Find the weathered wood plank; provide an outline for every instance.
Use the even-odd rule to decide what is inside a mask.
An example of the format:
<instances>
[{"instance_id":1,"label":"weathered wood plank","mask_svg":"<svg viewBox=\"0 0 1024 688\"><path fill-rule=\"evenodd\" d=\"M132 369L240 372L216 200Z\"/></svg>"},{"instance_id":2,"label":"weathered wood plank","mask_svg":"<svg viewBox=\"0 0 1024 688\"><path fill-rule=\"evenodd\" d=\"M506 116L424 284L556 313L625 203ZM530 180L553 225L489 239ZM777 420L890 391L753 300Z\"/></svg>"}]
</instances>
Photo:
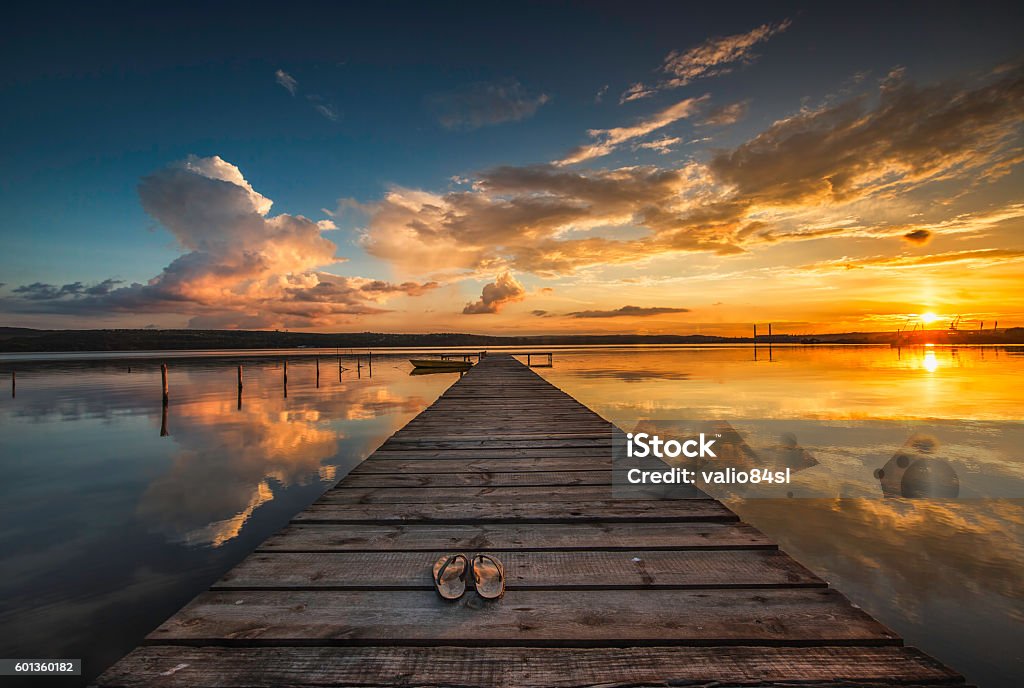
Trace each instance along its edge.
<instances>
[{"instance_id":1,"label":"weathered wood plank","mask_svg":"<svg viewBox=\"0 0 1024 688\"><path fill-rule=\"evenodd\" d=\"M430 473L365 473L351 474L334 488L341 490L357 488L401 487L425 489L429 488L462 486L469 487L498 486L556 486L579 485L611 485L612 471L585 471L504 472L496 473L479 472L442 474Z\"/></svg>"},{"instance_id":2,"label":"weathered wood plank","mask_svg":"<svg viewBox=\"0 0 1024 688\"><path fill-rule=\"evenodd\" d=\"M467 450L508 449L551 449L594 448L605 449L610 452L612 447L612 440L610 436L606 438L585 438L561 440L557 438L545 439L471 439L462 440L456 438L448 439L417 439L413 440L397 439L390 439L382 445L382 449L388 451L413 451L455 449Z\"/></svg>"},{"instance_id":3,"label":"weathered wood plank","mask_svg":"<svg viewBox=\"0 0 1024 688\"><path fill-rule=\"evenodd\" d=\"M946 685L961 683L960 676L915 649L900 647L656 647L591 649L423 647L286 647L240 648L160 646L139 648L105 673L98 683L111 688L266 688L316 686L379 686L391 677L395 684L413 688L572 688L657 685L718 686L765 686L775 682L792 685L796 676L802 685L825 684L869 687L873 686Z\"/></svg>"},{"instance_id":4,"label":"weathered wood plank","mask_svg":"<svg viewBox=\"0 0 1024 688\"><path fill-rule=\"evenodd\" d=\"M419 449L412 451L406 449L398 450L377 450L366 461L383 461L391 459L408 460L415 458L428 459L456 459L462 461L470 461L478 459L523 458L534 458L543 459L588 457L598 459L607 459L610 463L612 456L611 447L553 448L474 448L468 447L460 449Z\"/></svg>"},{"instance_id":5,"label":"weathered wood plank","mask_svg":"<svg viewBox=\"0 0 1024 688\"><path fill-rule=\"evenodd\" d=\"M595 645L746 644L798 645L803 644L898 644L898 637L837 593L827 589L768 589L760 590L646 590L554 591L521 590L500 600L486 601L474 594L449 602L429 591L270 591L206 592L146 637L149 642L235 645L310 644L440 644L517 646L541 643L566 647Z\"/></svg>"},{"instance_id":6,"label":"weathered wood plank","mask_svg":"<svg viewBox=\"0 0 1024 688\"><path fill-rule=\"evenodd\" d=\"M426 489L422 488L340 488L327 491L316 503L321 504L425 504L458 502L491 504L521 500L528 502L537 502L547 497L560 503L571 502L589 502L611 499L613 495L611 485L607 483L601 485L590 485L578 486L566 485L541 487L529 486L438 487ZM673 486L673 498L707 499L708 495L693 485ZM647 489L639 488L633 493L636 498L644 494L650 499L659 499L663 493L662 486L651 486Z\"/></svg>"},{"instance_id":7,"label":"weathered wood plank","mask_svg":"<svg viewBox=\"0 0 1024 688\"><path fill-rule=\"evenodd\" d=\"M590 521L682 521L705 520L728 521L738 520L735 514L716 501L709 499L682 499L678 500L565 502L519 502L396 504L368 504L352 505L317 502L296 516L292 522L371 522L388 523L418 521L431 521L444 523L557 522Z\"/></svg>"},{"instance_id":8,"label":"weathered wood plank","mask_svg":"<svg viewBox=\"0 0 1024 688\"><path fill-rule=\"evenodd\" d=\"M591 470L607 472L612 469L613 462L610 455L606 457L560 457L547 459L536 457L519 458L515 457L499 458L470 458L456 459L421 457L414 457L407 459L394 458L386 460L373 456L360 464L348 475L377 474L423 473L508 472L512 471L521 472L578 471Z\"/></svg>"},{"instance_id":9,"label":"weathered wood plank","mask_svg":"<svg viewBox=\"0 0 1024 688\"><path fill-rule=\"evenodd\" d=\"M620 588L653 589L824 587L825 583L779 550L686 551L624 550L620 551L580 551L514 552L502 553L508 590L543 589L603 589ZM315 589L408 589L433 590L432 565L445 551L430 552L300 553L263 553L248 557L213 586L213 590L310 588Z\"/></svg>"},{"instance_id":10,"label":"weathered wood plank","mask_svg":"<svg viewBox=\"0 0 1024 688\"><path fill-rule=\"evenodd\" d=\"M774 543L751 526L740 523L692 522L672 523L635 523L582 522L571 524L489 524L473 525L405 524L401 525L323 524L293 524L267 539L257 551L388 551L485 550L495 552L514 550L526 551L600 549L608 550L655 549L692 549L775 548Z\"/></svg>"}]
</instances>

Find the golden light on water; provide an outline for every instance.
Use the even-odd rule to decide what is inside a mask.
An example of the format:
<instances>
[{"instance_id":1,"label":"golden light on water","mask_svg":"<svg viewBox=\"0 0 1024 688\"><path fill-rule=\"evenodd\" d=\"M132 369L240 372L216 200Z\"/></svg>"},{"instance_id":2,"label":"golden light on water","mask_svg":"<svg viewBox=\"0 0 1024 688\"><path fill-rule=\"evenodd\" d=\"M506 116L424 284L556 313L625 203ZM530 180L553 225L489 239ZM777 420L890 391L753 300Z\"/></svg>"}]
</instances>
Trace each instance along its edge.
<instances>
[{"instance_id":1,"label":"golden light on water","mask_svg":"<svg viewBox=\"0 0 1024 688\"><path fill-rule=\"evenodd\" d=\"M922 367L930 373L935 372L939 366L938 360L934 351L927 351L923 360Z\"/></svg>"}]
</instances>

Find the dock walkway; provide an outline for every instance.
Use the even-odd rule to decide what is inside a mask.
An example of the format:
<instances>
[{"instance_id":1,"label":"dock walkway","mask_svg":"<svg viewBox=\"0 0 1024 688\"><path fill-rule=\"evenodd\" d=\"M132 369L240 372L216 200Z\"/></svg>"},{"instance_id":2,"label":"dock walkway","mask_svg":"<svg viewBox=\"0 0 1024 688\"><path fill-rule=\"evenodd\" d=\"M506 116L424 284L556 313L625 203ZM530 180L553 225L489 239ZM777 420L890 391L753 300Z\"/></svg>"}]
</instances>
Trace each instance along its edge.
<instances>
[{"instance_id":1,"label":"dock walkway","mask_svg":"<svg viewBox=\"0 0 1024 688\"><path fill-rule=\"evenodd\" d=\"M99 677L97 686L253 687L260 686L437 686L526 688L697 685L949 685L963 682L958 674L910 647L717 501L709 498L663 501L612 500L611 424L510 356L486 357L337 485L205 592L152 632L143 644ZM432 588L431 564L442 553L494 552L507 566L508 591L501 601L484 601L471 591L456 602L443 601Z\"/></svg>"}]
</instances>

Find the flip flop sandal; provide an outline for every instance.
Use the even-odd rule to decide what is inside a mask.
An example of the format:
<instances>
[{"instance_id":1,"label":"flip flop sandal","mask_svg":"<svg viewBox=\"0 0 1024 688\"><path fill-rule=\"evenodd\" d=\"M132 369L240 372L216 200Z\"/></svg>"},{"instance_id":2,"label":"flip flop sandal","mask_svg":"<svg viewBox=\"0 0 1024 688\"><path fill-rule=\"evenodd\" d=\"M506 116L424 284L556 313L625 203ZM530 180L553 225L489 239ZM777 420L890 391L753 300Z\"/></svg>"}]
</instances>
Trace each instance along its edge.
<instances>
[{"instance_id":1,"label":"flip flop sandal","mask_svg":"<svg viewBox=\"0 0 1024 688\"><path fill-rule=\"evenodd\" d=\"M472 560L472 568L477 594L486 599L497 599L503 596L505 592L505 570L501 562L492 556L484 554L476 554Z\"/></svg>"},{"instance_id":2,"label":"flip flop sandal","mask_svg":"<svg viewBox=\"0 0 1024 688\"><path fill-rule=\"evenodd\" d=\"M433 581L438 593L446 600L455 600L462 596L466 590L467 575L470 564L466 556L461 554L441 556L433 566Z\"/></svg>"}]
</instances>

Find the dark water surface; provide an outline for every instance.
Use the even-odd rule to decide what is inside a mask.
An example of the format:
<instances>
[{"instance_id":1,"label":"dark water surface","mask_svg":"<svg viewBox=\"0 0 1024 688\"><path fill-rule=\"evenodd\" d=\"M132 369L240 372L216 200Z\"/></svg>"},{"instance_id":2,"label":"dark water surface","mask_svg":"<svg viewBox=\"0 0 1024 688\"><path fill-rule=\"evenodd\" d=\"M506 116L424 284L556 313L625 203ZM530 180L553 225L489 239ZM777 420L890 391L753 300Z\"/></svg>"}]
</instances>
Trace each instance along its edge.
<instances>
[{"instance_id":1,"label":"dark water surface","mask_svg":"<svg viewBox=\"0 0 1024 688\"><path fill-rule=\"evenodd\" d=\"M162 437L159 360L0 361L0 470L3 476L0 505L0 657L83 658L87 676L95 676L345 474L456 379L454 375L410 376L407 356L375 357L372 378L366 367L340 372L333 356L322 357L319 389L312 358L292 358L285 398L280 357L170 359L170 404ZM870 499L731 499L729 505L913 645L932 653L982 686L1018 685L1024 665L1024 499ZM994 421L1021 419L1024 350L1012 348L941 348L898 351L879 347L775 347L772 354L743 347L625 347L556 350L555 367L537 371L607 418L623 424L638 418L967 419ZM997 468L1008 481L1024 480L1024 464L1021 456ZM244 364L245 389L239 409L235 380L237 363ZM10 367L17 367L17 396L10 396Z\"/></svg>"}]
</instances>

